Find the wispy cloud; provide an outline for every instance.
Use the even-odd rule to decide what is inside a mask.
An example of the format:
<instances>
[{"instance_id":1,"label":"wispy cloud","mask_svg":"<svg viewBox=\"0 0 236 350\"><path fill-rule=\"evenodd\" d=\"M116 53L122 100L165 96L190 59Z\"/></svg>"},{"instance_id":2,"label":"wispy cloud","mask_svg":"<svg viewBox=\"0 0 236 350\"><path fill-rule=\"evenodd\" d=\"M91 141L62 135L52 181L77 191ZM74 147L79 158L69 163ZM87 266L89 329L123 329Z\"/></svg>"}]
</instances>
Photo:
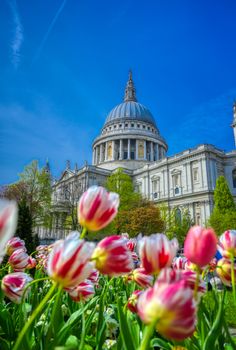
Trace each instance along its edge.
<instances>
[{"instance_id":1,"label":"wispy cloud","mask_svg":"<svg viewBox=\"0 0 236 350\"><path fill-rule=\"evenodd\" d=\"M20 17L16 2L16 0L9 0L9 4L12 12L14 28L14 35L13 39L11 43L11 54L12 62L15 68L17 69L19 65L21 57L21 47L24 39L23 28Z\"/></svg>"},{"instance_id":2,"label":"wispy cloud","mask_svg":"<svg viewBox=\"0 0 236 350\"><path fill-rule=\"evenodd\" d=\"M63 0L53 19L50 24L48 29L41 42L39 46L33 59L32 66L36 60L37 60L40 55L47 40L50 34L50 33L55 25L56 22L59 16L63 10L67 1L68 0Z\"/></svg>"}]
</instances>

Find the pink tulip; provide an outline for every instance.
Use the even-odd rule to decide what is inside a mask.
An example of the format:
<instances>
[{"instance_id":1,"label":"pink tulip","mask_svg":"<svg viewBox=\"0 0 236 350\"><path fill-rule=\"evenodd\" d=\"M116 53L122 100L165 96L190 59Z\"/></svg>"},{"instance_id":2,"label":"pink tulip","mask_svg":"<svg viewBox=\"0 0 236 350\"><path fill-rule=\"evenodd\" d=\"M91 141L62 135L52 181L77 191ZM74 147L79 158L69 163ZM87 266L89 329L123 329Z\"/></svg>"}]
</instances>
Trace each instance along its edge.
<instances>
[{"instance_id":1,"label":"pink tulip","mask_svg":"<svg viewBox=\"0 0 236 350\"><path fill-rule=\"evenodd\" d=\"M137 313L137 304L139 296L143 293L142 292L141 290L135 290L129 298L127 304L127 308L133 313Z\"/></svg>"},{"instance_id":2,"label":"pink tulip","mask_svg":"<svg viewBox=\"0 0 236 350\"><path fill-rule=\"evenodd\" d=\"M232 264L231 260L226 258L223 258L219 260L216 268L216 271L222 282L224 284L229 287L232 286L232 272L231 270ZM236 265L234 262L234 276L236 282Z\"/></svg>"},{"instance_id":3,"label":"pink tulip","mask_svg":"<svg viewBox=\"0 0 236 350\"><path fill-rule=\"evenodd\" d=\"M223 256L227 258L231 257L231 255L236 256L236 230L226 230L220 237L220 244L223 249Z\"/></svg>"},{"instance_id":4,"label":"pink tulip","mask_svg":"<svg viewBox=\"0 0 236 350\"><path fill-rule=\"evenodd\" d=\"M90 275L94 268L94 263L89 261L94 249L94 244L86 242L80 239L78 232L72 232L63 240L59 241L54 244L53 248L49 255L47 263L47 270L48 274L52 279L66 288L76 286L84 281Z\"/></svg>"},{"instance_id":5,"label":"pink tulip","mask_svg":"<svg viewBox=\"0 0 236 350\"><path fill-rule=\"evenodd\" d=\"M193 226L189 231L185 240L184 247L184 253L187 258L193 263L201 267L206 266L212 259L216 253L217 247L217 238L215 233L213 229L209 228L205 229L199 226Z\"/></svg>"},{"instance_id":6,"label":"pink tulip","mask_svg":"<svg viewBox=\"0 0 236 350\"><path fill-rule=\"evenodd\" d=\"M117 213L119 204L119 195L115 193L109 193L102 187L93 186L88 189L81 197L78 206L78 218L81 225L91 231L96 231L100 230L105 227L113 220Z\"/></svg>"},{"instance_id":7,"label":"pink tulip","mask_svg":"<svg viewBox=\"0 0 236 350\"><path fill-rule=\"evenodd\" d=\"M95 293L94 286L91 281L87 280L83 281L85 282L82 282L77 286L73 288L65 288L72 300L76 302L83 301L85 301L89 299L94 296Z\"/></svg>"},{"instance_id":8,"label":"pink tulip","mask_svg":"<svg viewBox=\"0 0 236 350\"><path fill-rule=\"evenodd\" d=\"M0 203L0 259L1 261L5 254L5 246L8 240L14 235L17 225L17 206L15 202L13 201L9 201L1 198Z\"/></svg>"},{"instance_id":9,"label":"pink tulip","mask_svg":"<svg viewBox=\"0 0 236 350\"><path fill-rule=\"evenodd\" d=\"M152 286L153 282L153 276L148 274L144 268L136 268L136 269L132 271L133 272L129 275L128 279L133 281L135 282L140 286L144 288L146 288Z\"/></svg>"},{"instance_id":10,"label":"pink tulip","mask_svg":"<svg viewBox=\"0 0 236 350\"><path fill-rule=\"evenodd\" d=\"M136 244L136 240L132 239L129 239L126 244L128 249L132 252L134 252L134 251Z\"/></svg>"},{"instance_id":11,"label":"pink tulip","mask_svg":"<svg viewBox=\"0 0 236 350\"><path fill-rule=\"evenodd\" d=\"M18 249L14 251L9 258L8 262L13 269L17 272L18 271L24 271L26 268L28 264L29 260L29 256L25 251L25 249Z\"/></svg>"},{"instance_id":12,"label":"pink tulip","mask_svg":"<svg viewBox=\"0 0 236 350\"><path fill-rule=\"evenodd\" d=\"M26 251L25 242L18 237L13 237L7 242L6 247L6 253L9 257L15 250L19 249L22 249Z\"/></svg>"},{"instance_id":13,"label":"pink tulip","mask_svg":"<svg viewBox=\"0 0 236 350\"><path fill-rule=\"evenodd\" d=\"M92 258L95 261L96 267L102 274L106 274L110 276L116 276L126 274L130 272L133 268L133 264L131 252L127 249L126 242L121 236L108 236L99 242L93 253Z\"/></svg>"},{"instance_id":14,"label":"pink tulip","mask_svg":"<svg viewBox=\"0 0 236 350\"><path fill-rule=\"evenodd\" d=\"M15 303L20 304L26 287L32 280L30 276L25 273L21 272L15 272L17 273L12 273L4 276L2 280L1 288L4 293L11 301ZM28 290L25 294L27 296L29 289Z\"/></svg>"},{"instance_id":15,"label":"pink tulip","mask_svg":"<svg viewBox=\"0 0 236 350\"><path fill-rule=\"evenodd\" d=\"M185 281L180 281L172 284L160 283L156 283L153 288L149 288L140 295L138 299L138 313L142 321L147 324L156 322L156 330L163 336L169 339L182 340L192 335L195 329L196 313L196 307L193 298L193 294L192 289L188 288Z\"/></svg>"},{"instance_id":16,"label":"pink tulip","mask_svg":"<svg viewBox=\"0 0 236 350\"><path fill-rule=\"evenodd\" d=\"M169 241L167 237L163 234L154 234L148 237L146 236L141 239L139 243L139 253L141 264L149 274L155 274L159 273L162 268L171 266L172 261L178 249L178 245L176 240Z\"/></svg>"}]
</instances>

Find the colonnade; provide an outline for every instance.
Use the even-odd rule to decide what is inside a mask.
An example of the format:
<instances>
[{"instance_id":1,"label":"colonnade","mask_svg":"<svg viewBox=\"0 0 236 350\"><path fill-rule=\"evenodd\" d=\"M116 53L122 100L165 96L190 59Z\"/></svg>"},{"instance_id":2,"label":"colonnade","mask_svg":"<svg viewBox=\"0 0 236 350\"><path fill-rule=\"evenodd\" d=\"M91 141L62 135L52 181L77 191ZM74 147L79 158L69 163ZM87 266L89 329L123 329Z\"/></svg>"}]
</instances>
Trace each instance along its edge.
<instances>
[{"instance_id":1,"label":"colonnade","mask_svg":"<svg viewBox=\"0 0 236 350\"><path fill-rule=\"evenodd\" d=\"M165 153L164 147L155 142L141 139L134 139L128 138L126 139L113 140L99 143L93 149L93 164L96 165L105 162L109 161L124 160L138 160L155 161L164 157Z\"/></svg>"}]
</instances>

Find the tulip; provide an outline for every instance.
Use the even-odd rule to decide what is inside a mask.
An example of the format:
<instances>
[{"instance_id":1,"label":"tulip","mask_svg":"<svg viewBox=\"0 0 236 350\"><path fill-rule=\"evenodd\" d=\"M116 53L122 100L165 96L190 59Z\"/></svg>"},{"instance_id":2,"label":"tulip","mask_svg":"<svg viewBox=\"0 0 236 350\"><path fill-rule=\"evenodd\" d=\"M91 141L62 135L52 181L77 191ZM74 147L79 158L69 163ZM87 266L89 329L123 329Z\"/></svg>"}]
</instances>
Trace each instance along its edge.
<instances>
[{"instance_id":1,"label":"tulip","mask_svg":"<svg viewBox=\"0 0 236 350\"><path fill-rule=\"evenodd\" d=\"M21 272L15 272L17 273L12 273L7 275L3 277L1 286L2 290L7 297L13 302L19 304L20 304L26 287L32 280L30 276L25 273ZM24 294L27 295L27 293Z\"/></svg>"},{"instance_id":2,"label":"tulip","mask_svg":"<svg viewBox=\"0 0 236 350\"><path fill-rule=\"evenodd\" d=\"M174 269L179 269L183 270L185 267L185 266L187 259L185 257L181 257L182 256L178 257L175 257L172 263L173 270Z\"/></svg>"},{"instance_id":3,"label":"tulip","mask_svg":"<svg viewBox=\"0 0 236 350\"><path fill-rule=\"evenodd\" d=\"M132 239L131 239L129 240L128 240L126 244L128 249L132 252L134 251L136 244L136 240Z\"/></svg>"},{"instance_id":4,"label":"tulip","mask_svg":"<svg viewBox=\"0 0 236 350\"><path fill-rule=\"evenodd\" d=\"M89 280L96 285L98 285L99 277L99 271L98 271L95 269L94 269L89 276L88 279Z\"/></svg>"},{"instance_id":5,"label":"tulip","mask_svg":"<svg viewBox=\"0 0 236 350\"><path fill-rule=\"evenodd\" d=\"M193 293L191 289L187 287L185 280L171 284L161 283L156 283L153 288L150 288L143 292L139 297L137 306L139 315L142 321L147 324L154 324L157 331L164 337L175 340L182 340L192 335L195 329L196 311L196 307L193 298Z\"/></svg>"},{"instance_id":6,"label":"tulip","mask_svg":"<svg viewBox=\"0 0 236 350\"><path fill-rule=\"evenodd\" d=\"M72 300L76 302L83 301L85 301L91 298L95 293L94 286L91 281L87 280L84 281L77 286L73 288L65 288Z\"/></svg>"},{"instance_id":7,"label":"tulip","mask_svg":"<svg viewBox=\"0 0 236 350\"><path fill-rule=\"evenodd\" d=\"M215 255L217 248L217 238L215 233L213 229L209 228L205 229L199 226L193 226L188 232L184 245L184 253L187 258L193 263L201 267L206 266L212 259Z\"/></svg>"},{"instance_id":8,"label":"tulip","mask_svg":"<svg viewBox=\"0 0 236 350\"><path fill-rule=\"evenodd\" d=\"M136 313L137 313L137 304L139 296L143 293L142 292L141 290L135 290L129 298L127 303L127 307L131 312Z\"/></svg>"},{"instance_id":9,"label":"tulip","mask_svg":"<svg viewBox=\"0 0 236 350\"><path fill-rule=\"evenodd\" d=\"M141 264L145 269L147 273L151 274L155 274L159 273L162 268L171 266L172 261L177 252L178 246L176 239L169 241L167 237L163 234L154 234L150 236L142 238L139 243L139 255L141 260Z\"/></svg>"},{"instance_id":10,"label":"tulip","mask_svg":"<svg viewBox=\"0 0 236 350\"><path fill-rule=\"evenodd\" d=\"M137 267L139 264L139 258L136 252L131 252L131 254L134 266Z\"/></svg>"},{"instance_id":11,"label":"tulip","mask_svg":"<svg viewBox=\"0 0 236 350\"><path fill-rule=\"evenodd\" d=\"M192 271L179 270L175 269L173 270L170 268L166 268L161 271L159 275L156 283L160 284L161 283L169 284L178 282L183 281L184 281L189 288L194 291L197 284L197 291L198 293L202 293L206 292L206 284L200 276L198 277L196 272Z\"/></svg>"},{"instance_id":12,"label":"tulip","mask_svg":"<svg viewBox=\"0 0 236 350\"><path fill-rule=\"evenodd\" d=\"M7 242L6 247L6 253L9 257L15 250L20 249L24 249L26 252L25 242L18 237L14 237L12 238Z\"/></svg>"},{"instance_id":13,"label":"tulip","mask_svg":"<svg viewBox=\"0 0 236 350\"><path fill-rule=\"evenodd\" d=\"M148 274L144 268L136 268L136 269L132 271L132 272L128 278L128 279L133 281L137 283L140 286L144 288L146 288L152 286L153 280L153 276Z\"/></svg>"},{"instance_id":14,"label":"tulip","mask_svg":"<svg viewBox=\"0 0 236 350\"><path fill-rule=\"evenodd\" d=\"M117 213L119 204L119 195L115 193L109 193L102 187L93 186L88 189L81 197L78 206L78 219L81 225L87 229L91 231L96 231L100 230L105 227L113 220Z\"/></svg>"},{"instance_id":15,"label":"tulip","mask_svg":"<svg viewBox=\"0 0 236 350\"><path fill-rule=\"evenodd\" d=\"M220 244L223 249L223 256L227 258L231 257L232 256L236 257L236 230L226 230L220 237Z\"/></svg>"},{"instance_id":16,"label":"tulip","mask_svg":"<svg viewBox=\"0 0 236 350\"><path fill-rule=\"evenodd\" d=\"M29 256L27 268L26 266L27 269L32 269L36 267L37 263L36 259L31 257L32 256Z\"/></svg>"},{"instance_id":17,"label":"tulip","mask_svg":"<svg viewBox=\"0 0 236 350\"><path fill-rule=\"evenodd\" d=\"M14 251L9 258L8 262L10 265L14 270L15 271L24 271L27 266L29 262L29 255L26 253L24 247L22 250L22 248Z\"/></svg>"},{"instance_id":18,"label":"tulip","mask_svg":"<svg viewBox=\"0 0 236 350\"><path fill-rule=\"evenodd\" d=\"M74 287L81 283L87 278L88 278L94 268L94 263L89 261L94 249L94 244L86 242L80 239L78 232L71 232L65 239L57 242L54 245L49 255L47 263L47 271L49 276L55 281L64 287Z\"/></svg>"},{"instance_id":19,"label":"tulip","mask_svg":"<svg viewBox=\"0 0 236 350\"><path fill-rule=\"evenodd\" d=\"M5 254L5 246L8 240L14 235L17 225L17 206L15 202L13 201L9 201L1 198L0 203L0 260L3 260L2 259Z\"/></svg>"},{"instance_id":20,"label":"tulip","mask_svg":"<svg viewBox=\"0 0 236 350\"><path fill-rule=\"evenodd\" d=\"M216 271L222 282L224 284L229 287L232 286L232 264L231 260L226 258L223 258L219 260L217 264ZM236 265L234 262L233 268L234 276L234 280L236 280Z\"/></svg>"},{"instance_id":21,"label":"tulip","mask_svg":"<svg viewBox=\"0 0 236 350\"><path fill-rule=\"evenodd\" d=\"M117 276L129 273L133 269L133 265L132 256L126 245L126 241L120 236L109 236L100 241L94 251L92 256L92 260L94 260L97 268L102 274L106 274L110 276Z\"/></svg>"}]
</instances>

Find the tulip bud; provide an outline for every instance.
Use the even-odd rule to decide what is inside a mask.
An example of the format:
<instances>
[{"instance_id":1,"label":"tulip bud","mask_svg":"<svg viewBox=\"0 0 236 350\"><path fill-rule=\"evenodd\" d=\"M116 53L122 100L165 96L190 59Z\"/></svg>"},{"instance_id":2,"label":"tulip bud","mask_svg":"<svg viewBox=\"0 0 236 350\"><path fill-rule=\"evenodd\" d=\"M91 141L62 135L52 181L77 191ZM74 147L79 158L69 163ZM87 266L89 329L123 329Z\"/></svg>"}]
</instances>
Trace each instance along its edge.
<instances>
[{"instance_id":1,"label":"tulip bud","mask_svg":"<svg viewBox=\"0 0 236 350\"><path fill-rule=\"evenodd\" d=\"M127 307L131 312L136 313L137 313L137 306L138 298L142 293L142 291L140 290L135 290L129 298L127 303Z\"/></svg>"},{"instance_id":2,"label":"tulip bud","mask_svg":"<svg viewBox=\"0 0 236 350\"><path fill-rule=\"evenodd\" d=\"M223 256L227 258L230 258L232 254L235 258L236 254L236 230L226 230L220 237L220 244L223 249Z\"/></svg>"},{"instance_id":3,"label":"tulip bud","mask_svg":"<svg viewBox=\"0 0 236 350\"><path fill-rule=\"evenodd\" d=\"M211 261L215 254L217 249L217 238L215 233L213 229L209 228L205 229L199 226L193 226L188 232L184 245L184 253L187 258L193 263L201 267L205 266Z\"/></svg>"},{"instance_id":4,"label":"tulip bud","mask_svg":"<svg viewBox=\"0 0 236 350\"><path fill-rule=\"evenodd\" d=\"M217 264L216 271L221 280L223 284L230 287L232 284L232 273L231 266L232 268L232 263L230 259L223 258L219 260ZM234 272L235 282L236 280L236 265L234 262Z\"/></svg>"},{"instance_id":5,"label":"tulip bud","mask_svg":"<svg viewBox=\"0 0 236 350\"><path fill-rule=\"evenodd\" d=\"M135 282L140 286L144 288L146 288L152 286L153 280L153 276L148 274L144 268L138 268L134 270L133 270L128 279L133 281Z\"/></svg>"},{"instance_id":6,"label":"tulip bud","mask_svg":"<svg viewBox=\"0 0 236 350\"><path fill-rule=\"evenodd\" d=\"M19 271L25 271L23 270L27 267L29 260L29 256L25 251L25 249L18 249L13 252L8 261L10 265L16 272Z\"/></svg>"},{"instance_id":7,"label":"tulip bud","mask_svg":"<svg viewBox=\"0 0 236 350\"><path fill-rule=\"evenodd\" d=\"M8 240L14 235L17 225L17 206L15 202L13 201L9 201L1 198L0 203L0 259L2 259L5 254L5 246Z\"/></svg>"},{"instance_id":8,"label":"tulip bud","mask_svg":"<svg viewBox=\"0 0 236 350\"><path fill-rule=\"evenodd\" d=\"M27 269L32 269L36 267L37 263L36 259L32 258L33 257L29 256L27 268L26 266Z\"/></svg>"},{"instance_id":9,"label":"tulip bud","mask_svg":"<svg viewBox=\"0 0 236 350\"><path fill-rule=\"evenodd\" d=\"M136 240L132 239L129 239L126 243L128 249L132 252L134 252L134 251L136 244Z\"/></svg>"},{"instance_id":10,"label":"tulip bud","mask_svg":"<svg viewBox=\"0 0 236 350\"><path fill-rule=\"evenodd\" d=\"M182 340L192 335L195 329L196 311L196 307L193 298L193 293L191 289L187 287L186 283L183 281L172 283L173 284L160 283L156 283L153 288L150 288L143 292L139 297L137 306L139 315L142 321L147 324L154 323L156 322L156 330L163 336L169 339Z\"/></svg>"},{"instance_id":11,"label":"tulip bud","mask_svg":"<svg viewBox=\"0 0 236 350\"><path fill-rule=\"evenodd\" d=\"M117 213L119 204L119 195L115 193L110 193L106 191L103 187L93 186L88 189L81 197L78 206L78 219L80 224L84 227L91 231L96 231L100 230L105 227L113 220Z\"/></svg>"},{"instance_id":12,"label":"tulip bud","mask_svg":"<svg viewBox=\"0 0 236 350\"><path fill-rule=\"evenodd\" d=\"M139 255L141 260L141 264L145 269L147 273L151 274L155 274L159 273L162 268L171 266L172 261L178 249L178 245L176 240L169 241L167 237L163 234L152 234L154 235L144 237L140 240L139 245Z\"/></svg>"},{"instance_id":13,"label":"tulip bud","mask_svg":"<svg viewBox=\"0 0 236 350\"><path fill-rule=\"evenodd\" d=\"M175 257L173 260L172 265L173 269L178 269L183 270L185 269L185 265L187 260L185 257Z\"/></svg>"},{"instance_id":14,"label":"tulip bud","mask_svg":"<svg viewBox=\"0 0 236 350\"><path fill-rule=\"evenodd\" d=\"M15 250L19 249L22 249L26 251L25 242L18 237L13 237L7 242L6 247L6 253L9 257Z\"/></svg>"},{"instance_id":15,"label":"tulip bud","mask_svg":"<svg viewBox=\"0 0 236 350\"><path fill-rule=\"evenodd\" d=\"M85 301L91 298L95 293L94 286L91 281L87 280L84 281L77 286L72 288L65 288L65 289L68 293L73 301L77 302L81 301Z\"/></svg>"},{"instance_id":16,"label":"tulip bud","mask_svg":"<svg viewBox=\"0 0 236 350\"><path fill-rule=\"evenodd\" d=\"M30 276L25 273L21 272L15 272L17 273L12 273L4 276L2 280L1 288L5 295L13 302L19 304L21 303L21 300L24 293L25 287L33 280ZM25 294L26 294L26 296L29 291L29 289Z\"/></svg>"},{"instance_id":17,"label":"tulip bud","mask_svg":"<svg viewBox=\"0 0 236 350\"><path fill-rule=\"evenodd\" d=\"M106 274L112 276L116 276L126 274L130 272L133 268L133 264L131 252L127 249L126 242L121 236L109 236L100 241L94 251L92 256L92 260L95 260L96 267L102 274Z\"/></svg>"},{"instance_id":18,"label":"tulip bud","mask_svg":"<svg viewBox=\"0 0 236 350\"><path fill-rule=\"evenodd\" d=\"M91 273L94 268L94 263L90 262L91 255L94 249L94 244L86 242L80 239L77 232L72 232L63 240L58 241L53 247L49 255L47 263L47 271L49 276L64 287L73 287L79 284L85 280Z\"/></svg>"}]
</instances>

